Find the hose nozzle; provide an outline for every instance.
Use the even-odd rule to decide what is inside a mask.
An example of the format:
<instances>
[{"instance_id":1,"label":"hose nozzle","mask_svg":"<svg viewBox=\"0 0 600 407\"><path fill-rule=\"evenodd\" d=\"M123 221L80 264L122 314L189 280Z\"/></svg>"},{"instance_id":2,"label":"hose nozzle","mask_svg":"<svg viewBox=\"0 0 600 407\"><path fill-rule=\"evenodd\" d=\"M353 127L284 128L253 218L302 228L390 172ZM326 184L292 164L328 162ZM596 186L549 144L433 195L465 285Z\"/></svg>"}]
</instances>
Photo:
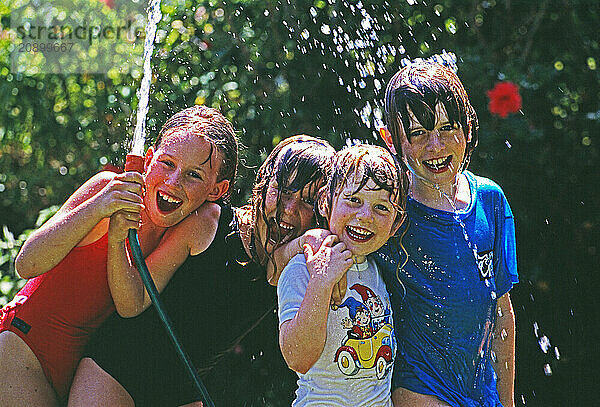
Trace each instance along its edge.
<instances>
[{"instance_id":1,"label":"hose nozzle","mask_svg":"<svg viewBox=\"0 0 600 407\"><path fill-rule=\"evenodd\" d=\"M140 173L144 173L144 157L139 155L132 154L128 154L126 157L125 167L125 171L136 171Z\"/></svg>"}]
</instances>

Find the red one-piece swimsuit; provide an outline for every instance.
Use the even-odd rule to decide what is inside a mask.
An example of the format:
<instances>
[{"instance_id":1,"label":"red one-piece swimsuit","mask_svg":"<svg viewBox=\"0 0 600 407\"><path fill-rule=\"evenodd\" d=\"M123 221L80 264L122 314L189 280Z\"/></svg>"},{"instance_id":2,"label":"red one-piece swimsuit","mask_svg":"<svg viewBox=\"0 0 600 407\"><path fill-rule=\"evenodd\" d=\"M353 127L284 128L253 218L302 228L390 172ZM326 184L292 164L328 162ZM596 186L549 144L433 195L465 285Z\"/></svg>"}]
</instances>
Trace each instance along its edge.
<instances>
[{"instance_id":1,"label":"red one-piece swimsuit","mask_svg":"<svg viewBox=\"0 0 600 407\"><path fill-rule=\"evenodd\" d=\"M6 330L12 331L25 341L40 362L46 376L61 399L66 399L75 371L84 348L90 336L115 309L109 289L107 278L107 233L95 242L85 246L76 247L57 265L47 272L28 281L12 302L0 311L0 332Z\"/></svg>"}]
</instances>

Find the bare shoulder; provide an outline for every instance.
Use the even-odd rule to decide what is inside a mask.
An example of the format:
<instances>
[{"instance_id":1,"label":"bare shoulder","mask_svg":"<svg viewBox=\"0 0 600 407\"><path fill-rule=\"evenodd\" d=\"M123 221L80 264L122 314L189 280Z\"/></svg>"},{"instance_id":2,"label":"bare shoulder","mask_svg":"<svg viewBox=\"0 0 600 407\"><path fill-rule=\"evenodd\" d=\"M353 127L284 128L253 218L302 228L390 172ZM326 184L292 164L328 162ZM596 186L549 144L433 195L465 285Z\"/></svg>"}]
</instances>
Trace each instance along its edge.
<instances>
[{"instance_id":1,"label":"bare shoulder","mask_svg":"<svg viewBox=\"0 0 600 407\"><path fill-rule=\"evenodd\" d=\"M508 306L512 307L512 303L511 301L510 294L507 292L499 298L498 299L497 303L499 307L504 307Z\"/></svg>"},{"instance_id":2,"label":"bare shoulder","mask_svg":"<svg viewBox=\"0 0 600 407\"><path fill-rule=\"evenodd\" d=\"M206 202L188 216L181 222L175 226L177 234L183 235L185 241L187 241L191 255L196 255L202 252L208 248L214 239L218 226L221 213L221 206L211 202Z\"/></svg>"},{"instance_id":3,"label":"bare shoulder","mask_svg":"<svg viewBox=\"0 0 600 407\"><path fill-rule=\"evenodd\" d=\"M214 219L218 223L219 218L221 211L221 207L217 204L213 202L209 202L207 201L191 214L200 218L210 218Z\"/></svg>"}]
</instances>

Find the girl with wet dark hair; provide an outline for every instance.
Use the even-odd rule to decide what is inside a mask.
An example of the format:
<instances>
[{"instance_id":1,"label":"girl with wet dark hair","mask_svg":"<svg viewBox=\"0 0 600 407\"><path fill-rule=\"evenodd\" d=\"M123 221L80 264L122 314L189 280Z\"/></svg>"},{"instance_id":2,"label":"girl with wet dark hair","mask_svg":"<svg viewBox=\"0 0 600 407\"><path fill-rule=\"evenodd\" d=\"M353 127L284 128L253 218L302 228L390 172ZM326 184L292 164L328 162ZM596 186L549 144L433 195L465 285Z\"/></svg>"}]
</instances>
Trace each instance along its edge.
<instances>
[{"instance_id":1,"label":"girl with wet dark hair","mask_svg":"<svg viewBox=\"0 0 600 407\"><path fill-rule=\"evenodd\" d=\"M464 158L460 164L460 170L467 169L472 152L478 143L478 133L479 125L477 115L459 78L450 68L436 63L423 62L410 64L393 76L388 85L388 90L385 96L385 116L391 144L400 156L402 152L401 139L400 134L405 133L410 140L411 114L426 129L431 131L436 123L436 112L438 104L442 105L447 115L448 122L453 126L460 126L467 140Z\"/></svg>"},{"instance_id":2,"label":"girl with wet dark hair","mask_svg":"<svg viewBox=\"0 0 600 407\"><path fill-rule=\"evenodd\" d=\"M299 253L305 241L314 241L313 237L302 234L314 225L313 204L316 192L323 183L330 169L334 150L327 142L308 136L295 136L284 140L272 151L258 171L251 202L242 208L235 208L225 205L212 205L217 212L218 226L211 243L202 253L188 258L164 285L161 298L183 345L200 372L201 377L216 405L239 405L252 394L252 386L239 390L227 385L231 376L244 374L242 366L233 362L241 348L240 341L260 323L274 316L276 297L273 285L277 283L278 273L295 253ZM78 369L71 391L69 406L178 406L194 401L194 389L174 351L152 306L129 318L114 316L103 325L90 343ZM276 339L276 328L273 324L272 330L264 334ZM264 352L279 351L275 347Z\"/></svg>"},{"instance_id":3,"label":"girl with wet dark hair","mask_svg":"<svg viewBox=\"0 0 600 407\"><path fill-rule=\"evenodd\" d=\"M393 399L395 407L420 405L434 407L461 406L514 407L515 321L509 290L518 282L513 214L502 189L492 181L467 171L470 156L477 143L478 118L455 71L435 62L419 61L403 68L394 75L387 86L385 100L386 127L381 132L384 142L408 170L410 183L406 225L379 250L376 258L386 280L396 321L395 329L399 352L394 368Z\"/></svg>"},{"instance_id":4,"label":"girl with wet dark hair","mask_svg":"<svg viewBox=\"0 0 600 407\"><path fill-rule=\"evenodd\" d=\"M335 152L327 142L310 136L297 135L284 140L275 147L258 171L252 194L251 204L240 209L251 217L252 232L250 249L261 264L267 264L269 281L277 279L281 269L276 267L276 263L285 265L284 261L277 261L274 257L276 248L290 241L299 235L299 230L306 231L313 223L315 196L330 168L331 154ZM308 235L287 247L295 250L305 244ZM292 258L289 249L285 259ZM279 255L284 255L283 251L279 251Z\"/></svg>"}]
</instances>

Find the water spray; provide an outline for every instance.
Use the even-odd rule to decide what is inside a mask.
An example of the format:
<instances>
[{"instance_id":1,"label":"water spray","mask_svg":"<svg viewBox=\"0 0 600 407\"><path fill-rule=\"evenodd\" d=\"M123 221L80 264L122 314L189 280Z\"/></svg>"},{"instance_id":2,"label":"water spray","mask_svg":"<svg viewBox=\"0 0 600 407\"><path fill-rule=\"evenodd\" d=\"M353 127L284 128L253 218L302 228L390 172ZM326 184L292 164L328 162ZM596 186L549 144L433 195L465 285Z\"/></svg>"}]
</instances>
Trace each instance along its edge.
<instances>
[{"instance_id":1,"label":"water spray","mask_svg":"<svg viewBox=\"0 0 600 407\"><path fill-rule=\"evenodd\" d=\"M152 55L157 25L161 18L160 0L150 0L148 11L148 23L146 27L146 35L144 47L144 73L138 93L138 105L135 130L131 153L126 156L125 171L131 171L144 172L144 165L145 121L147 113L150 87L151 72L150 61ZM128 234L129 244L134 262L144 285L155 308L179 357L183 363L197 393L197 398L209 407L215 406L199 376L198 372L175 333L172 322L160 300L159 293L147 267L140 245L136 229L129 229Z\"/></svg>"}]
</instances>

